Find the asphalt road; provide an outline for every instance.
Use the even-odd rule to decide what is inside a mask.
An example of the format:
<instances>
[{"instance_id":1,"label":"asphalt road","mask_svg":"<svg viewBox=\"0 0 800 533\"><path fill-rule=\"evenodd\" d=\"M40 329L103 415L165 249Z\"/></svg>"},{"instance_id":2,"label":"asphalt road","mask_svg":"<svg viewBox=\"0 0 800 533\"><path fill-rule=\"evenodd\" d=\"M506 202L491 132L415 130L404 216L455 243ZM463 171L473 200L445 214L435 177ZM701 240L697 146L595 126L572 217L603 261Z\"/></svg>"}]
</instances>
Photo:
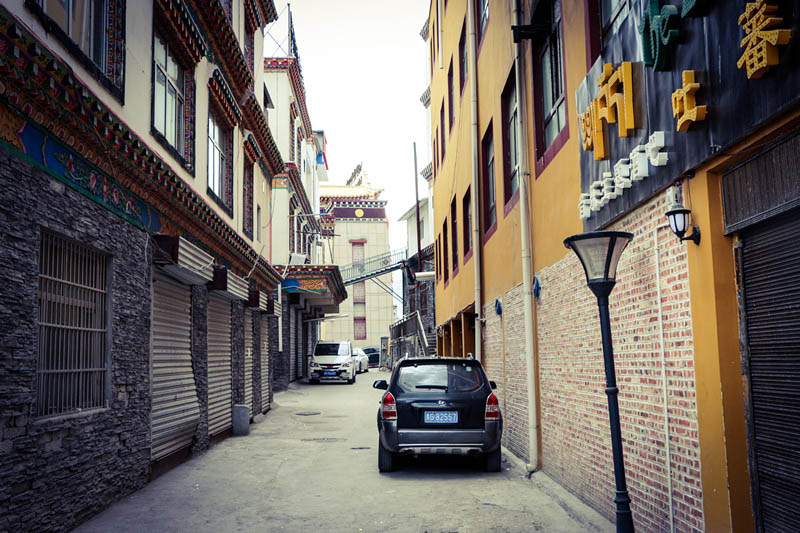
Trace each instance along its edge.
<instances>
[{"instance_id":1,"label":"asphalt road","mask_svg":"<svg viewBox=\"0 0 800 533\"><path fill-rule=\"evenodd\" d=\"M378 472L376 413L381 392L370 387L375 379L388 378L389 373L373 370L359 376L355 385L294 383L289 390L275 394L273 410L255 420L249 436L229 438L197 457L173 469L77 529L81 532L158 531L226 532L241 531L366 531L429 532L540 531L553 532L614 531L613 525L540 472L527 479L522 462L504 450L502 473L485 473L479 460L454 457L426 457L404 461L399 471L383 475Z\"/></svg>"}]
</instances>

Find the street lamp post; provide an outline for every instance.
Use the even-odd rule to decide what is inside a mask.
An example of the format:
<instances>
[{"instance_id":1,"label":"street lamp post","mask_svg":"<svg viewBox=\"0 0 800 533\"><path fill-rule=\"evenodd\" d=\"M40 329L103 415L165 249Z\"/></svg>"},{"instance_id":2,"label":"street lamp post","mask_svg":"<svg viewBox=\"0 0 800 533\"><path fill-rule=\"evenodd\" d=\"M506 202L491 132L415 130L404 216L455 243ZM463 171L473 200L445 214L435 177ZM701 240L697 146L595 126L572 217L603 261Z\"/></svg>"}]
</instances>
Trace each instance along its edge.
<instances>
[{"instance_id":1,"label":"street lamp post","mask_svg":"<svg viewBox=\"0 0 800 533\"><path fill-rule=\"evenodd\" d=\"M617 264L625 248L633 236L630 232L601 231L574 235L564 240L565 246L575 252L581 262L585 272L588 285L597 298L601 326L602 344L606 377L606 391L608 402L616 491L614 501L616 505L616 521L617 531L626 533L634 531L630 501L626 484L618 403L618 390L616 382L609 311L609 296L615 285Z\"/></svg>"}]
</instances>

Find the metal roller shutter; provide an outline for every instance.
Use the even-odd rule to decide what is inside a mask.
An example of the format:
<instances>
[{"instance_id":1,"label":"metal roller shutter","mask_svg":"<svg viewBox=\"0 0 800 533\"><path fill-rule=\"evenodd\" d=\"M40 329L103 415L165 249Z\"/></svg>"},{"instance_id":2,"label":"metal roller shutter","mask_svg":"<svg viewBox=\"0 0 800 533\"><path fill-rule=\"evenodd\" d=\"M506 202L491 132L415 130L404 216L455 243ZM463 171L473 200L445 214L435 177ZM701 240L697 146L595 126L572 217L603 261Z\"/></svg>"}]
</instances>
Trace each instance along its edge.
<instances>
[{"instance_id":1,"label":"metal roller shutter","mask_svg":"<svg viewBox=\"0 0 800 533\"><path fill-rule=\"evenodd\" d=\"M209 435L215 435L232 426L231 347L231 305L229 301L210 295L208 305L208 419Z\"/></svg>"},{"instance_id":2,"label":"metal roller shutter","mask_svg":"<svg viewBox=\"0 0 800 533\"><path fill-rule=\"evenodd\" d=\"M800 507L800 418L800 302L800 249L796 246L800 238L800 210L795 210L742 232L742 266L747 340L749 349L751 454L755 469L751 474L756 485L757 515L764 531L783 531L796 530Z\"/></svg>"},{"instance_id":3,"label":"metal roller shutter","mask_svg":"<svg viewBox=\"0 0 800 533\"><path fill-rule=\"evenodd\" d=\"M158 275L153 281L151 366L152 370L151 436L151 460L158 460L176 451L191 445L200 416L199 404L195 383L191 357L191 288L174 282Z\"/></svg>"},{"instance_id":4,"label":"metal roller shutter","mask_svg":"<svg viewBox=\"0 0 800 533\"><path fill-rule=\"evenodd\" d=\"M262 404L262 411L266 411L270 406L269 396L270 392L269 361L270 352L269 335L269 320L265 315L261 320L261 382Z\"/></svg>"},{"instance_id":5,"label":"metal roller shutter","mask_svg":"<svg viewBox=\"0 0 800 533\"><path fill-rule=\"evenodd\" d=\"M244 340L245 372L245 403L249 409L250 416L253 416L253 328L252 311L245 309L244 316Z\"/></svg>"}]
</instances>

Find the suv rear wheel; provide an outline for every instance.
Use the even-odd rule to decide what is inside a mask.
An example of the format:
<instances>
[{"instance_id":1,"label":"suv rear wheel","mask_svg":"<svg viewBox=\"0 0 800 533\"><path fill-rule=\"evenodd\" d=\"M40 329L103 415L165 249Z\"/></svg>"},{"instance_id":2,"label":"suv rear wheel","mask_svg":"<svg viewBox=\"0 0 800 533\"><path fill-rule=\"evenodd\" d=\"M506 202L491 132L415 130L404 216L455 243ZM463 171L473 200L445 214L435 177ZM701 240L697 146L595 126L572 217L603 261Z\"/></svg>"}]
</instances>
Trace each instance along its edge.
<instances>
[{"instance_id":1,"label":"suv rear wheel","mask_svg":"<svg viewBox=\"0 0 800 533\"><path fill-rule=\"evenodd\" d=\"M485 462L485 471L490 472L499 472L501 469L501 449L499 446L496 450L487 453L484 458Z\"/></svg>"},{"instance_id":2,"label":"suv rear wheel","mask_svg":"<svg viewBox=\"0 0 800 533\"><path fill-rule=\"evenodd\" d=\"M380 472L390 472L394 470L395 466L395 457L393 453L385 449L381 443L379 438L378 453L378 467Z\"/></svg>"}]
</instances>

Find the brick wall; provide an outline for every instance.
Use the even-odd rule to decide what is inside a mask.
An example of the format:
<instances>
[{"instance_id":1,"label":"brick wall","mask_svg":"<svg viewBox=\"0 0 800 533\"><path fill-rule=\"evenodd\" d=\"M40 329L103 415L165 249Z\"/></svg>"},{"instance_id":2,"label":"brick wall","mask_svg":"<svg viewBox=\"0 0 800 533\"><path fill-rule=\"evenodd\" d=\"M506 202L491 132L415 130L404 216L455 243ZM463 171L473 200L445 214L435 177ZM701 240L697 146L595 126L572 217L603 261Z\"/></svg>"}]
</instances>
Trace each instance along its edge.
<instances>
[{"instance_id":1,"label":"brick wall","mask_svg":"<svg viewBox=\"0 0 800 533\"><path fill-rule=\"evenodd\" d=\"M0 231L0 277L4 284L0 296L0 319L4 333L0 337L0 512L0 531L66 531L147 483L150 472L150 376L149 353L150 325L150 249L145 233L27 163L0 150ZM110 292L111 337L108 371L110 388L106 408L47 418L33 418L32 408L36 400L38 345L38 258L41 226L110 255L111 261Z\"/></svg>"},{"instance_id":2,"label":"brick wall","mask_svg":"<svg viewBox=\"0 0 800 533\"><path fill-rule=\"evenodd\" d=\"M488 377L499 385L495 392L500 400L504 420L503 443L512 453L525 460L529 460L527 393L527 372L525 360L525 342L523 292L521 284L505 293L501 299L502 315L497 315L494 298L485 305L483 311L486 319L483 349L483 359Z\"/></svg>"},{"instance_id":3,"label":"brick wall","mask_svg":"<svg viewBox=\"0 0 800 533\"><path fill-rule=\"evenodd\" d=\"M661 194L610 228L635 233L619 264L617 285L609 298L627 479L636 528L643 531L669 531L670 481L671 485L675 531L703 530L703 517L687 259L685 243L681 244L664 224L667 207ZM537 311L543 469L612 520L614 516L614 482L601 341L596 299L586 286L584 273L575 255L570 252L560 261L537 273L542 288ZM665 371L669 438L665 426L664 377ZM672 460L667 461L667 441ZM663 321L663 345L659 321Z\"/></svg>"}]
</instances>

